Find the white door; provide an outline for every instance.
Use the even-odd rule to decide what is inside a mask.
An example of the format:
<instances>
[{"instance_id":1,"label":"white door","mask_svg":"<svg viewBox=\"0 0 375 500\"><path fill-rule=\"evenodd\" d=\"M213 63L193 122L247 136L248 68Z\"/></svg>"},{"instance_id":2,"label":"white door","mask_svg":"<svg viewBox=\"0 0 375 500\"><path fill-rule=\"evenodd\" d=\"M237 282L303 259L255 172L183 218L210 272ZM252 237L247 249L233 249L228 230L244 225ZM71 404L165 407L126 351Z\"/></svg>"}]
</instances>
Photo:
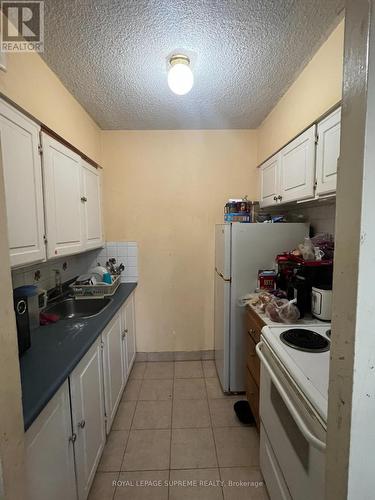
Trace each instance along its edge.
<instances>
[{"instance_id":1,"label":"white door","mask_svg":"<svg viewBox=\"0 0 375 500\"><path fill-rule=\"evenodd\" d=\"M319 123L318 124L318 137L316 165L316 176L317 184L316 195L322 195L331 193L336 191L337 172L337 163L340 152L340 141L341 119L341 108L339 108Z\"/></svg>"},{"instance_id":2,"label":"white door","mask_svg":"<svg viewBox=\"0 0 375 500\"><path fill-rule=\"evenodd\" d=\"M229 350L230 322L230 295L231 287L230 282L225 280L215 271L215 283L214 306L214 339L215 361L217 371L223 391L229 391L229 358L230 354Z\"/></svg>"},{"instance_id":3,"label":"white door","mask_svg":"<svg viewBox=\"0 0 375 500\"><path fill-rule=\"evenodd\" d=\"M86 249L91 249L99 247L103 245L102 209L101 196L101 178L100 171L83 160L82 160L82 180L84 211L84 244Z\"/></svg>"},{"instance_id":4,"label":"white door","mask_svg":"<svg viewBox=\"0 0 375 500\"><path fill-rule=\"evenodd\" d=\"M232 224L216 224L215 227L215 269L219 275L223 276L224 278L229 279L231 275L231 238Z\"/></svg>"},{"instance_id":5,"label":"white door","mask_svg":"<svg viewBox=\"0 0 375 500\"><path fill-rule=\"evenodd\" d=\"M260 189L261 193L260 198L260 206L264 207L274 205L278 203L279 189L279 179L280 159L280 155L276 154L260 166Z\"/></svg>"},{"instance_id":6,"label":"white door","mask_svg":"<svg viewBox=\"0 0 375 500\"><path fill-rule=\"evenodd\" d=\"M41 164L41 159L38 150L40 127L0 99L0 136L1 160L3 165L9 242L10 259L12 267L45 260L43 194Z\"/></svg>"},{"instance_id":7,"label":"white door","mask_svg":"<svg viewBox=\"0 0 375 500\"><path fill-rule=\"evenodd\" d=\"M103 346L104 391L105 397L106 431L108 434L112 425L125 383L123 360L123 335L121 318L121 314L119 311L102 334Z\"/></svg>"},{"instance_id":8,"label":"white door","mask_svg":"<svg viewBox=\"0 0 375 500\"><path fill-rule=\"evenodd\" d=\"M79 500L86 500L105 444L105 425L104 412L101 343L100 337L81 360L70 376L70 383L73 431L76 435L75 446L75 452L78 494Z\"/></svg>"},{"instance_id":9,"label":"white door","mask_svg":"<svg viewBox=\"0 0 375 500\"><path fill-rule=\"evenodd\" d=\"M70 409L69 388L67 380L50 401L25 434L25 449L26 481L27 500L77 500L74 466L74 457Z\"/></svg>"},{"instance_id":10,"label":"white door","mask_svg":"<svg viewBox=\"0 0 375 500\"><path fill-rule=\"evenodd\" d=\"M315 124L280 151L280 202L283 203L314 197L315 169L315 134L316 126Z\"/></svg>"},{"instance_id":11,"label":"white door","mask_svg":"<svg viewBox=\"0 0 375 500\"><path fill-rule=\"evenodd\" d=\"M81 193L81 158L75 153L54 139L42 133L45 210L47 238L47 250L49 258L57 257L76 253L82 251L84 247L83 240L83 220L84 216L83 197Z\"/></svg>"},{"instance_id":12,"label":"white door","mask_svg":"<svg viewBox=\"0 0 375 500\"><path fill-rule=\"evenodd\" d=\"M135 313L134 309L135 303L134 298L134 294L133 292L126 302L122 309L123 315L123 320L124 330L126 342L126 350L127 364L126 362L127 375L129 374L132 368L135 359L136 353L136 342L135 319Z\"/></svg>"}]
</instances>

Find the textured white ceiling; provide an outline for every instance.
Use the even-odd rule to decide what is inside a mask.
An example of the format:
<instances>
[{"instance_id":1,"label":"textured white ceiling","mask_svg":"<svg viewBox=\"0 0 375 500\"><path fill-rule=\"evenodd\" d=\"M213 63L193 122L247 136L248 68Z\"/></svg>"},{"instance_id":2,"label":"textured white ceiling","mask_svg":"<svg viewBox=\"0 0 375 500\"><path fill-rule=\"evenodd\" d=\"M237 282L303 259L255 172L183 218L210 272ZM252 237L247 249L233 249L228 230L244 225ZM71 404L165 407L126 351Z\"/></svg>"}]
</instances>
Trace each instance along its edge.
<instances>
[{"instance_id":1,"label":"textured white ceiling","mask_svg":"<svg viewBox=\"0 0 375 500\"><path fill-rule=\"evenodd\" d=\"M337 23L344 0L127 0L46 0L45 5L45 22L46 38L44 58L66 86L103 129L255 128L259 125ZM180 50L191 58L195 81L192 91L184 96L175 96L167 86L167 57Z\"/></svg>"}]
</instances>

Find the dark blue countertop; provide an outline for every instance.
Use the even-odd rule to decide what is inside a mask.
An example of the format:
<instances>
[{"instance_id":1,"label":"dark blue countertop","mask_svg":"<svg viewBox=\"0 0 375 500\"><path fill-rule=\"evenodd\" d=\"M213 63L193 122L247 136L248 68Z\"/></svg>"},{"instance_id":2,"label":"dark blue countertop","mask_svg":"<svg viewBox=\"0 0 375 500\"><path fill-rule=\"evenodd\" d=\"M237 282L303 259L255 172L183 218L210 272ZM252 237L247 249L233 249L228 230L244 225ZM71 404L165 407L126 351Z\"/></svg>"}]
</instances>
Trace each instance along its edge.
<instances>
[{"instance_id":1,"label":"dark blue countertop","mask_svg":"<svg viewBox=\"0 0 375 500\"><path fill-rule=\"evenodd\" d=\"M31 334L31 348L21 357L20 362L24 426L26 431L67 378L115 314L137 286L136 282L127 284L121 284L112 298L113 300L106 309L95 317L84 319L62 321L35 329Z\"/></svg>"}]
</instances>

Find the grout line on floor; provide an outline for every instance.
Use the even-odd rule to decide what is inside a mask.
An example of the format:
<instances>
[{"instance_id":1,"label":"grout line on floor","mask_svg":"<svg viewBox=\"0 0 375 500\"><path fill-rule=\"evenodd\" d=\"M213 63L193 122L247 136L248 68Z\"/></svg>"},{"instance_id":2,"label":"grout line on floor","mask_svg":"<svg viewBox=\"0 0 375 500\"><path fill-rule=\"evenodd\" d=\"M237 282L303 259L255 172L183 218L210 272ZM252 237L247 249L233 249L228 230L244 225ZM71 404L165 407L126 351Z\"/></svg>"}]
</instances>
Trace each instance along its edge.
<instances>
[{"instance_id":1,"label":"grout line on floor","mask_svg":"<svg viewBox=\"0 0 375 500\"><path fill-rule=\"evenodd\" d=\"M209 402L209 401L206 380L205 378L205 388L209 412L209 416L210 420L212 437L214 444L216 460L217 460L217 466L219 475L219 479L222 480L219 463L218 454L216 444L215 436L213 430L213 425L211 412L211 408ZM224 500L224 491L222 485L221 487L222 499Z\"/></svg>"},{"instance_id":2,"label":"grout line on floor","mask_svg":"<svg viewBox=\"0 0 375 500\"><path fill-rule=\"evenodd\" d=\"M171 466L172 446L172 435L173 429L172 431L173 417L174 399L174 395L175 375L175 361L173 364L173 371L172 388L172 392L171 397L172 395L171 401L172 399L171 412L171 418L170 425L171 423L170 438L170 446L169 461L168 482L167 500L169 500L170 496L170 488L169 484L171 476Z\"/></svg>"},{"instance_id":3,"label":"grout line on floor","mask_svg":"<svg viewBox=\"0 0 375 500\"><path fill-rule=\"evenodd\" d=\"M122 466L124 459L130 436L130 434L136 412L137 407L139 399L137 398L132 418L130 423L130 427L128 431L128 435L124 449L120 466L120 470L118 474L118 478L119 478L122 471ZM135 363L133 363L132 369L129 375L128 380L130 379L131 373L134 369ZM115 493L117 490L117 486L116 484ZM126 383L125 386L124 391L126 388Z\"/></svg>"}]
</instances>

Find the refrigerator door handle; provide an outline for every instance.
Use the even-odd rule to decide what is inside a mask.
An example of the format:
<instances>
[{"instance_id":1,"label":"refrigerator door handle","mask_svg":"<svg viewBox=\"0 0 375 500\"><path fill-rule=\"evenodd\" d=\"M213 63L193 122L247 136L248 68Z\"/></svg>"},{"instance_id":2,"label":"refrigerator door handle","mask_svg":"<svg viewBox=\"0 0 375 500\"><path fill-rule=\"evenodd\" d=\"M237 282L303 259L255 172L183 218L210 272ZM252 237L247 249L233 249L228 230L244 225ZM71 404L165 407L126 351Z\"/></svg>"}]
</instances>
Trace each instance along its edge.
<instances>
[{"instance_id":1,"label":"refrigerator door handle","mask_svg":"<svg viewBox=\"0 0 375 500\"><path fill-rule=\"evenodd\" d=\"M226 282L231 282L231 278L225 278L222 273L218 271L216 267L215 266L215 270L218 275Z\"/></svg>"}]
</instances>

